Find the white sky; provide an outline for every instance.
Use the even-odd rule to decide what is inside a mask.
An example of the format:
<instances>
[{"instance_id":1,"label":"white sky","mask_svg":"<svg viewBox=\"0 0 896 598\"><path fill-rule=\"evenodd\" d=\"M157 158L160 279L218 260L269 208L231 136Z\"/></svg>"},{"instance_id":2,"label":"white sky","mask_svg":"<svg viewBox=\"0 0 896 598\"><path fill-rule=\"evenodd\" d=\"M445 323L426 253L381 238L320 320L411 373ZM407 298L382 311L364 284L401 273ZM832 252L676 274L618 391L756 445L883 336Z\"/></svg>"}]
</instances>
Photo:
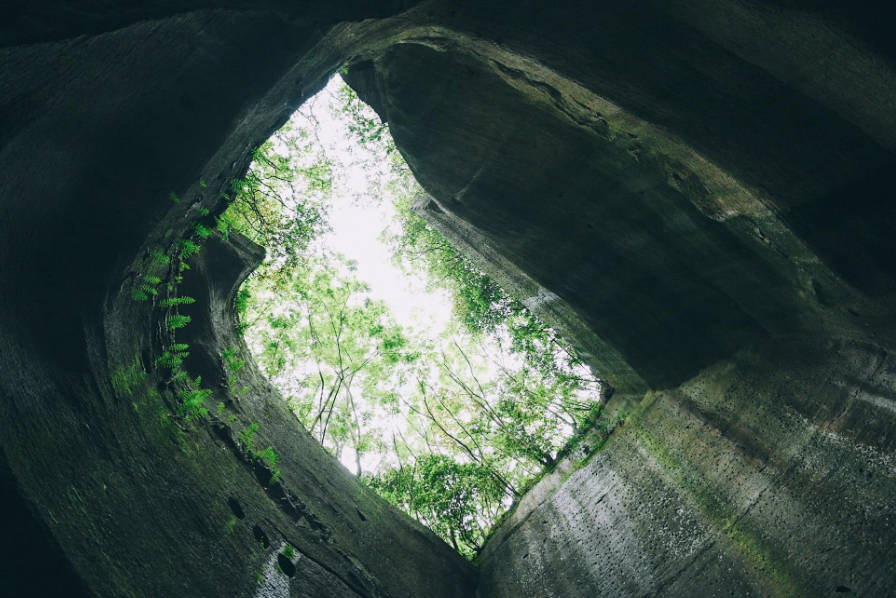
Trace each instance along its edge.
<instances>
[{"instance_id":1,"label":"white sky","mask_svg":"<svg viewBox=\"0 0 896 598\"><path fill-rule=\"evenodd\" d=\"M447 290L428 288L424 277L404 272L393 263L392 251L380 238L383 232L394 223L395 211L392 197L382 191L382 182L387 179L391 165L382 159L383 151L372 151L360 146L347 127L347 118L336 115L341 102L338 91L345 82L336 74L325 88L303 106L297 115L303 126L316 125L301 115L311 115L316 123L317 136L334 166L334 180L327 213L330 230L319 236L313 243L336 251L357 262L355 276L370 286L369 297L384 301L391 310L396 322L429 338L437 338L447 329L452 316L452 296ZM362 455L362 466L366 472L376 470L384 456L374 451ZM351 447L345 447L339 457L348 470L355 471L354 453ZM398 421L381 421L377 418L372 424L387 429L404 426Z\"/></svg>"},{"instance_id":2,"label":"white sky","mask_svg":"<svg viewBox=\"0 0 896 598\"><path fill-rule=\"evenodd\" d=\"M320 126L318 134L337 170L328 215L332 229L319 237L316 241L358 262L357 277L371 285L371 298L383 300L390 308L399 323L419 330L427 336L436 336L445 330L451 317L452 300L449 292L442 290L427 290L427 284L421 277L407 274L393 264L391 249L378 238L393 221L395 210L389 198L384 200L371 195L368 190L382 180L384 172L389 168L378 154L356 145L343 119L335 118L333 112L339 104L338 90L345 83L337 74L314 99L303 107L303 111L312 110Z\"/></svg>"}]
</instances>

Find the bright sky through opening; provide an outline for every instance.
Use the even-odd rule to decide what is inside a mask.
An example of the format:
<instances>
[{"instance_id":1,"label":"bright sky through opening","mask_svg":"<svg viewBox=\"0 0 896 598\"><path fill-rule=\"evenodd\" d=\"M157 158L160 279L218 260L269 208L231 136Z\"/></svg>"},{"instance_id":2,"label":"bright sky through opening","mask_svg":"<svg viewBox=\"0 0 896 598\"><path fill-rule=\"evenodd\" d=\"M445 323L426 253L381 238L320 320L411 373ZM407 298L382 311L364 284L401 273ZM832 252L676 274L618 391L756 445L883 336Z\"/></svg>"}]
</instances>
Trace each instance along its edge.
<instances>
[{"instance_id":1,"label":"bright sky through opening","mask_svg":"<svg viewBox=\"0 0 896 598\"><path fill-rule=\"evenodd\" d=\"M302 106L293 117L305 127L313 129L315 138L333 165L334 172L332 193L327 208L328 229L312 242L312 248L334 250L356 263L355 277L370 285L368 296L386 303L398 323L426 337L436 338L445 332L452 317L452 298L449 290L429 288L425 279L418 274L405 272L394 264L392 250L382 239L383 232L395 224L395 208L381 187L392 165L370 150L359 145L348 128L348 121L339 112L340 103L339 90L345 83L339 75L334 75L322 90ZM365 471L377 470L386 455L368 452L361 458ZM350 470L354 470L355 456L350 447L345 447L337 457ZM392 421L379 420L372 423L388 430L400 425L400 417Z\"/></svg>"},{"instance_id":2,"label":"bright sky through opening","mask_svg":"<svg viewBox=\"0 0 896 598\"><path fill-rule=\"evenodd\" d=\"M494 522L545 468L551 468L587 434L604 430L594 425L600 414L599 381L547 324L539 320L524 304L503 292L492 278L410 208L424 192L397 151L386 127L337 75L320 92L303 104L271 140L258 148L246 179L235 183L236 198L222 217L225 225L265 246L268 258L241 287L236 301L245 338L258 364L307 431L332 455L376 492L435 531L468 558L480 548Z\"/></svg>"},{"instance_id":3,"label":"bright sky through opening","mask_svg":"<svg viewBox=\"0 0 896 598\"><path fill-rule=\"evenodd\" d=\"M248 321L253 323L245 337L270 379L306 426L350 471L373 476L401 468L403 462L427 454L447 456L455 463L499 463L519 481L537 474L548 458L564 445L596 400L597 380L548 329L546 333L504 294L498 300L477 285L486 277L455 253L439 258L468 275L424 265L433 248L406 248L409 215L398 211L422 191L379 124L337 76L297 110L281 133L272 137L272 152L297 166L287 178L276 179L290 189L281 204L325 201L325 227L296 255L307 272L322 272L339 282L328 288L311 282L286 294L262 275L249 294ZM391 349L363 344L382 342L384 326L359 323L345 339L340 336L351 315L384 303L388 320L399 326L407 351L401 361L383 362ZM471 330L468 318L478 318L483 298L488 296L487 312L513 314L481 331ZM349 279L365 283L369 289L355 289L340 306L323 307ZM324 176L327 182L313 192L305 186L307 177ZM272 251L268 264L276 268L286 258ZM504 435L498 445L485 444L485 434ZM351 351L343 353L343 340L356 343ZM461 276L465 287L452 287L454 276ZM294 332L301 340L288 340ZM500 502L509 504L509 493Z\"/></svg>"},{"instance_id":4,"label":"bright sky through opening","mask_svg":"<svg viewBox=\"0 0 896 598\"><path fill-rule=\"evenodd\" d=\"M444 331L451 317L452 300L448 291L437 289L428 289L425 280L417 275L405 273L393 263L392 250L380 239L381 235L394 221L395 209L390 201L379 198L373 193L389 166L381 163L370 171L371 164L357 154L367 151L353 141L345 120L333 117L340 102L338 92L345 82L338 74L299 112L312 115L316 121L318 137L339 174L334 180L333 196L327 213L331 228L314 242L328 247L357 262L356 276L369 284L371 297L385 301L401 324L419 330L428 336L437 336Z\"/></svg>"}]
</instances>

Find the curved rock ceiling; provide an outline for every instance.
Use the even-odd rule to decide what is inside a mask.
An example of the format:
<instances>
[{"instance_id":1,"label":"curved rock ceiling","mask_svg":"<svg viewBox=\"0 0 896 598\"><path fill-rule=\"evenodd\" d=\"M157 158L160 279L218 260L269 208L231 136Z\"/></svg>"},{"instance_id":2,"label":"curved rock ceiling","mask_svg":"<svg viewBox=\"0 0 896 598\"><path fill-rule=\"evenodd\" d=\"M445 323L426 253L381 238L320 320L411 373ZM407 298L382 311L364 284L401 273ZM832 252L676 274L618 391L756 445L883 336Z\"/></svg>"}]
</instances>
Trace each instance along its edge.
<instances>
[{"instance_id":1,"label":"curved rock ceiling","mask_svg":"<svg viewBox=\"0 0 896 598\"><path fill-rule=\"evenodd\" d=\"M896 209L891 190L896 142L893 13L825 3L678 0L584 7L577 3L508 2L338 3L156 3L86 8L63 2L9 10L0 41L0 488L10 529L3 541L0 593L10 595L187 596L542 596L887 595L896 592L896 363L893 356L896 297ZM616 390L607 408L624 419L604 448L547 476L494 535L474 568L427 531L365 490L308 436L252 367L239 372L238 394L229 389L222 351L241 347L231 306L234 289L261 257L260 249L239 238L206 240L177 289L196 299L182 336L192 347L186 366L225 402L226 412L188 425L160 419L183 387L169 381L155 360L171 337L158 301L133 301L158 249L176 257L191 226L220 208L231 179L245 171L254 148L346 61L349 82L389 123L397 144L431 198L422 212L571 339ZM242 451L240 433L258 421L257 444L277 447L282 481L273 484L265 464ZM287 543L297 550L281 574L274 566Z\"/></svg>"}]
</instances>

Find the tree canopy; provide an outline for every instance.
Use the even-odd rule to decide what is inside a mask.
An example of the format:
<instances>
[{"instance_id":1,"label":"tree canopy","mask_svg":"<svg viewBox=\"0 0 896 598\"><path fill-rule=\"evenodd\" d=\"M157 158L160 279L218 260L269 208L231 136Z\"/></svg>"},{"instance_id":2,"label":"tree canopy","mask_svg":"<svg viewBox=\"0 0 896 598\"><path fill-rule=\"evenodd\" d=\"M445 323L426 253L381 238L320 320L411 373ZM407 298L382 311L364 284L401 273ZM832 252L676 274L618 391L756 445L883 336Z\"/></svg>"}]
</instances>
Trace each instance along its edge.
<instances>
[{"instance_id":1,"label":"tree canopy","mask_svg":"<svg viewBox=\"0 0 896 598\"><path fill-rule=\"evenodd\" d=\"M332 156L318 134L314 103L305 106L258 151L247 175L234 183L230 206L222 216L222 234L239 231L267 248L268 258L245 283L237 298L246 338L261 369L280 390L308 431L373 489L436 532L461 553L470 556L480 548L491 526L540 471L553 466L570 438L592 425L598 414L598 381L565 343L409 208L412 200L422 192L391 140L387 129L344 83L327 108L351 138L342 158ZM359 276L356 263L317 241L328 227L327 207L339 185L340 167L345 155L360 163L372 181L365 200L394 206L394 223L382 236L399 268L425 275L431 286L450 291L454 299L454 317L443 332L435 336L399 322L388 304L371 296L369 285Z\"/></svg>"}]
</instances>

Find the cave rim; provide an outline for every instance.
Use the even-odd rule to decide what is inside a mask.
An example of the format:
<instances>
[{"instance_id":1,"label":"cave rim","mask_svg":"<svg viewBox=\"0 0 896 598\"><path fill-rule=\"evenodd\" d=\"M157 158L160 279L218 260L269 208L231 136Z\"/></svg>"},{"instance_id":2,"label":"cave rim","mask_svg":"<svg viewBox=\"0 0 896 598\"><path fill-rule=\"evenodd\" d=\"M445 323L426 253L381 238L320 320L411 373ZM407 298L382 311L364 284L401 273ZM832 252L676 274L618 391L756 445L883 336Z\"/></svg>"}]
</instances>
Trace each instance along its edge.
<instances>
[{"instance_id":1,"label":"cave rim","mask_svg":"<svg viewBox=\"0 0 896 598\"><path fill-rule=\"evenodd\" d=\"M326 80L320 91L304 99L283 125L261 144L275 139L286 127L292 127L301 132L298 137L306 139L305 131L311 133L313 149L309 150L309 155L324 156L324 160L333 168L333 182L342 177L351 177L348 173L350 167L339 163L359 147L366 147L365 143L346 134L320 135L326 125L322 124L318 115L313 114L314 104L324 98L322 110L333 112L340 108L339 99L334 97L341 94L344 88L350 89L355 94L355 100L379 119L381 118L372 107L359 97L341 75L350 67L346 64L332 72ZM496 535L497 528L519 505L524 498L543 477L551 474L560 461L572 459L574 454L578 454L578 447L583 446L585 451L579 458L586 459L591 453L587 451L590 445L582 442L594 443L594 452L606 441L615 424L610 426L606 437L602 438L598 433L600 428L596 418L587 427L578 431L570 431L559 436L562 441L557 449L557 454L552 457L553 465L537 464L537 471L527 473L522 481L523 493L510 497L511 501L500 510L495 518L488 520L488 525L483 530L484 542L470 555L463 554L458 547L454 549L465 558L474 564L480 558L485 549L487 541ZM394 205L398 196L391 192L384 192L371 200L365 191L384 182L383 175L378 175L375 181L366 178L366 187L354 187L349 184L342 192L345 197L341 199L331 196L331 192L327 192L321 203L326 211L323 219L325 223L324 228L313 237L309 243L309 247L315 243L323 241L325 237L340 234L328 219L328 211L336 203L351 204L351 206L343 205L341 209L377 211L378 216L385 216L386 212L396 212L389 217L387 227L393 226L396 222L397 213L402 209ZM579 389L588 394L590 403L601 411L605 408L606 402L613 391L606 381L599 377L588 364L575 354L575 348L552 327L533 314L521 303L522 308L536 321L541 323L567 347L566 352L571 361L566 366L586 370L591 379L587 388ZM397 168L406 172L404 176L394 174L386 175L393 182L402 178L409 178L420 192L414 195L415 201L419 201L421 192L430 202L434 201L423 188L395 145L388 128L388 122L380 120L378 124L386 129L387 147L391 142L392 148L379 147L369 150L371 160L375 159L388 160L388 152L397 151L401 163ZM248 349L248 353L252 358L251 363L261 375L277 392L282 401L289 406L289 411L295 410L286 398L285 392L259 365L255 349L250 346L249 332L252 326L245 326L245 322L236 309L234 300L232 317L238 322L236 330L241 341ZM416 275L423 284L422 293L432 294L428 288L434 284L433 274L426 271L426 266L421 265L414 268L415 273L408 272L406 267L399 267L401 281ZM247 273L243 279L234 286L233 297L252 284L252 278L266 267L266 257ZM390 252L394 261L394 248L390 248L381 238L386 229L382 229L377 236L377 242ZM320 255L326 256L330 252L335 252L341 256L331 245L332 241L325 241ZM351 472L352 466L347 459L338 455L332 455L334 459ZM454 327L459 325L459 317L452 306L447 306L452 314L449 318ZM399 326L418 333L413 324L398 321ZM330 449L309 430L305 429L306 433L319 442L329 454ZM461 249L455 246L449 238L441 238L455 251L462 255ZM499 284L495 283L507 299L520 301L513 297ZM327 153L335 150L345 154L335 160ZM235 205L237 201L224 200L224 213L231 206ZM305 121L305 125L295 125L293 122L299 114ZM349 149L334 150L334 146L341 142ZM482 329L477 333L488 336L496 334ZM307 252L309 248L296 249L297 255ZM394 306L387 302L390 314L394 316ZM334 82L339 85L340 89L329 89ZM424 448L422 454L443 454L428 451ZM254 159L246 170L250 171L256 163ZM300 204L302 200L294 195L293 200ZM361 277L356 280L366 283L370 281ZM390 208L386 209L382 208L382 204L389 204ZM425 220L427 228L432 228L432 224ZM267 248L260 244L267 257ZM290 302L300 305L301 299ZM328 104L324 94L331 96ZM309 108L309 115L303 112L304 108ZM350 117L334 117L336 119L350 119ZM414 209L408 209L408 214L414 214ZM501 350L511 354L511 350L505 348ZM502 476L507 476L508 471L501 471ZM422 523L427 529L432 529L428 524ZM233 230L230 234L243 234ZM283 299L289 291L284 289ZM357 479L362 480L357 474L352 473ZM355 276L353 268L349 276ZM370 475L372 471L366 471L364 475ZM363 170L367 171L367 166L362 166ZM294 413L295 417L301 421L298 415ZM477 268L471 261L471 267ZM343 104L340 109L346 110ZM484 271L479 273L488 276ZM443 542L448 543L446 539L442 538ZM341 231L345 234L351 231ZM430 335L436 334L430 330ZM457 291L451 290L452 295ZM363 205L357 206L360 201ZM386 450L387 455L392 453Z\"/></svg>"}]
</instances>

